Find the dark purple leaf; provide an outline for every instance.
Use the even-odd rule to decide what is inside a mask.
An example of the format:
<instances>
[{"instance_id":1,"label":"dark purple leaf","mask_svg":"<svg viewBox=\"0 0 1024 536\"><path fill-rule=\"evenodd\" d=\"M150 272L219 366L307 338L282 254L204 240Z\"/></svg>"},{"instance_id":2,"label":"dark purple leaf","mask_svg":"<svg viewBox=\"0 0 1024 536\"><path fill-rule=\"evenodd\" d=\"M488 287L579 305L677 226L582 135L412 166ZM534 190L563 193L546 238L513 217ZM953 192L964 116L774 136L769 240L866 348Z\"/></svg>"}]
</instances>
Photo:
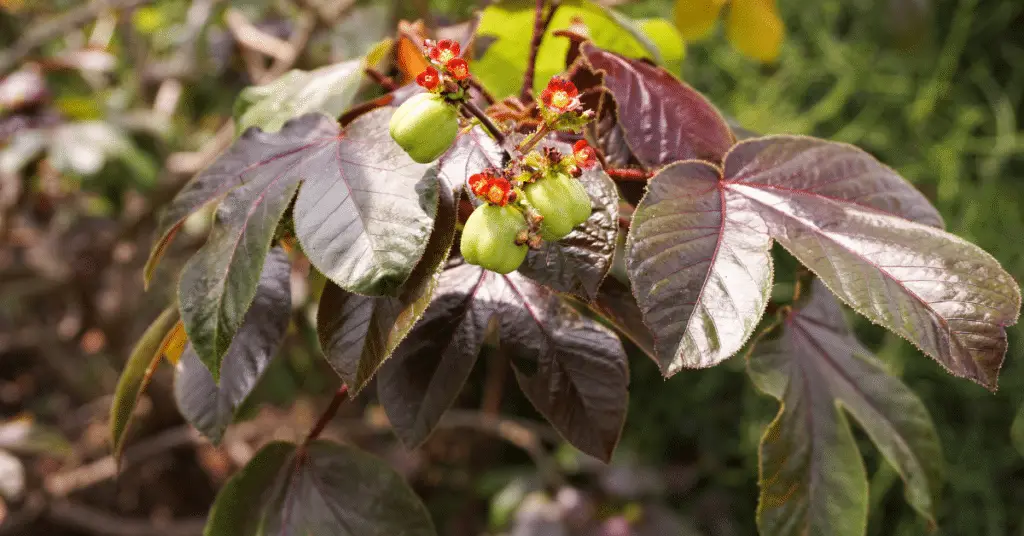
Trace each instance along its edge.
<instances>
[{"instance_id":1,"label":"dark purple leaf","mask_svg":"<svg viewBox=\"0 0 1024 536\"><path fill-rule=\"evenodd\" d=\"M276 134L268 134L251 128L223 155L185 187L172 204L168 214L179 222L191 212L223 195L208 241L185 265L179 282L178 294L183 324L194 350L211 371L215 381L219 381L221 360L255 295L262 267L279 221L290 203L302 179L319 178L334 156L339 137L338 125L334 120L318 114L309 114L290 121Z\"/></svg>"},{"instance_id":2,"label":"dark purple leaf","mask_svg":"<svg viewBox=\"0 0 1024 536\"><path fill-rule=\"evenodd\" d=\"M715 365L739 351L756 327L769 299L772 277L771 242L764 224L743 198L724 188L717 168L705 162L678 162L664 168L650 180L647 193L635 211L626 247L626 266L644 321L654 334L658 362L666 378L684 368L701 368Z\"/></svg>"},{"instance_id":3,"label":"dark purple leaf","mask_svg":"<svg viewBox=\"0 0 1024 536\"><path fill-rule=\"evenodd\" d=\"M355 396L366 384L418 321L430 302L440 271L448 257L455 234L457 209L453 192L447 188L441 188L438 217L425 253L397 297L376 297L353 294L329 282L320 300L317 317L317 327L321 344L326 358L348 386L350 395Z\"/></svg>"},{"instance_id":4,"label":"dark purple leaf","mask_svg":"<svg viewBox=\"0 0 1024 536\"><path fill-rule=\"evenodd\" d=\"M287 254L279 248L273 248L270 252L264 264L256 295L222 361L220 383L216 383L207 367L203 364L191 346L186 347L178 363L174 391L178 408L186 420L213 442L218 444L224 431L234 420L236 412L257 384L284 339L291 315L290 265Z\"/></svg>"},{"instance_id":5,"label":"dark purple leaf","mask_svg":"<svg viewBox=\"0 0 1024 536\"><path fill-rule=\"evenodd\" d=\"M809 139L781 137L742 142L726 159L727 190L745 198L764 219L772 236L821 279L834 293L858 312L911 341L955 375L965 376L993 390L1007 346L1005 327L1016 323L1020 307L1020 288L995 259L976 246L932 226L941 223L924 199L899 177L865 153L844 145Z\"/></svg>"},{"instance_id":6,"label":"dark purple leaf","mask_svg":"<svg viewBox=\"0 0 1024 536\"><path fill-rule=\"evenodd\" d=\"M305 253L315 267L341 288L365 295L393 294L406 280L423 253L432 228L438 205L438 182L435 171L428 165L415 163L392 139L387 125L395 108L384 108L363 115L348 126L343 134L309 154L306 162L316 165L315 180L306 180L296 199L294 210L295 231Z\"/></svg>"},{"instance_id":7,"label":"dark purple leaf","mask_svg":"<svg viewBox=\"0 0 1024 536\"><path fill-rule=\"evenodd\" d=\"M488 168L504 168L506 154L497 142L486 133L482 128L477 126L459 135L451 147L439 160L440 169L439 174L442 180L457 194L461 192L469 177Z\"/></svg>"},{"instance_id":8,"label":"dark purple leaf","mask_svg":"<svg viewBox=\"0 0 1024 536\"><path fill-rule=\"evenodd\" d=\"M787 318L780 339L759 343L748 364L749 371L758 388L782 402L779 412L761 440L761 495L757 520L762 535L827 534L857 536L865 533L868 483L860 454L842 408L858 422L905 483L907 501L933 524L943 476L941 448L934 427L922 401L858 342L846 322L840 305L822 284L816 282L810 302Z\"/></svg>"},{"instance_id":9,"label":"dark purple leaf","mask_svg":"<svg viewBox=\"0 0 1024 536\"><path fill-rule=\"evenodd\" d=\"M574 294L588 300L593 300L601 283L611 267L619 228L618 217L618 192L614 183L598 165L584 172L580 179L590 196L593 210L588 220L576 228L566 237L556 242L544 242L540 249L530 251L525 262L519 269L521 273L557 291ZM566 153L571 152L571 145L548 142Z\"/></svg>"},{"instance_id":10,"label":"dark purple leaf","mask_svg":"<svg viewBox=\"0 0 1024 536\"><path fill-rule=\"evenodd\" d=\"M429 513L401 476L379 459L353 448L320 440L299 448L290 443L274 442L263 447L250 462L222 488L211 510L204 533L211 536L252 536L263 535L286 536L432 536L436 535Z\"/></svg>"},{"instance_id":11,"label":"dark purple leaf","mask_svg":"<svg viewBox=\"0 0 1024 536\"><path fill-rule=\"evenodd\" d=\"M602 284L594 301L589 304L590 309L614 326L616 330L623 334L649 357L657 362L655 349L654 336L649 328L644 324L642 313L630 288L625 284L614 278L607 278Z\"/></svg>"},{"instance_id":12,"label":"dark purple leaf","mask_svg":"<svg viewBox=\"0 0 1024 536\"><path fill-rule=\"evenodd\" d=\"M802 136L771 136L747 140L736 145L726 158L724 174L728 181L765 189L837 200L865 208L869 208L938 228L944 227L941 216L928 199L896 172L878 161L863 150L851 145Z\"/></svg>"},{"instance_id":13,"label":"dark purple leaf","mask_svg":"<svg viewBox=\"0 0 1024 536\"><path fill-rule=\"evenodd\" d=\"M378 395L399 437L407 446L416 446L426 439L460 390L476 360L492 322L503 349L509 353L522 388L533 404L569 442L588 454L607 460L618 440L626 410L628 375L626 358L620 342L614 334L593 321L580 316L560 296L516 273L504 276L457 261L442 272L435 298L420 322L381 369L378 381Z\"/></svg>"},{"instance_id":14,"label":"dark purple leaf","mask_svg":"<svg viewBox=\"0 0 1024 536\"><path fill-rule=\"evenodd\" d=\"M581 45L581 52L594 71L604 74L605 85L615 98L619 123L623 129L631 151L646 167L657 167L683 160L701 159L713 162L720 162L735 140L723 117L711 103L693 88L681 82L663 69L642 61L629 59L600 49L588 42Z\"/></svg>"}]
</instances>

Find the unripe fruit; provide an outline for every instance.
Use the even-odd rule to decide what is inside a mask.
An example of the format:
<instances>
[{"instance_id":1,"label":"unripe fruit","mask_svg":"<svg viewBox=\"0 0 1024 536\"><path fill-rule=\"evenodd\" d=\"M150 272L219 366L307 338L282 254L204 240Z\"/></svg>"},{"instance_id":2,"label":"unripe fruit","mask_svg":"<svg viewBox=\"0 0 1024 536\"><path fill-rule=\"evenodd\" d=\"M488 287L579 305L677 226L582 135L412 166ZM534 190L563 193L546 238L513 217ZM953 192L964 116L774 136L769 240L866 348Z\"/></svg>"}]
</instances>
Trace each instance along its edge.
<instances>
[{"instance_id":1,"label":"unripe fruit","mask_svg":"<svg viewBox=\"0 0 1024 536\"><path fill-rule=\"evenodd\" d=\"M564 174L559 173L547 176L525 187L524 192L528 202L543 216L540 231L541 236L548 241L557 241L571 233L576 226L586 221L591 215L591 200L581 182Z\"/></svg>"},{"instance_id":2,"label":"unripe fruit","mask_svg":"<svg viewBox=\"0 0 1024 536\"><path fill-rule=\"evenodd\" d=\"M521 211L511 206L502 206L483 204L475 209L464 225L460 245L462 256L468 262L498 273L506 274L517 269L525 259L528 249L526 244L516 245L519 233L527 227Z\"/></svg>"},{"instance_id":3,"label":"unripe fruit","mask_svg":"<svg viewBox=\"0 0 1024 536\"><path fill-rule=\"evenodd\" d=\"M429 163L441 156L452 144L458 134L458 115L456 107L445 102L441 96L431 93L420 93L410 98L397 109L391 118L389 126L391 136L409 155L415 161L421 163Z\"/></svg>"}]
</instances>

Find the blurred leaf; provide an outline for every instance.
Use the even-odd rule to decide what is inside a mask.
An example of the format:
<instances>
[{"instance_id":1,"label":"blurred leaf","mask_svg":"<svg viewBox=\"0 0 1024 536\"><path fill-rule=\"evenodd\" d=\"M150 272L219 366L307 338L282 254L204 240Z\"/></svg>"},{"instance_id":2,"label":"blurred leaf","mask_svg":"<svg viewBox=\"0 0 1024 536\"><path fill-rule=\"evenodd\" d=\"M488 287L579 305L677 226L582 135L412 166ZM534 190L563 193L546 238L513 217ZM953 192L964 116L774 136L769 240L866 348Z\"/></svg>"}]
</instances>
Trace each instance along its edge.
<instances>
[{"instance_id":1,"label":"blurred leaf","mask_svg":"<svg viewBox=\"0 0 1024 536\"><path fill-rule=\"evenodd\" d=\"M675 0L674 7L674 21L683 39L687 41L701 40L709 35L718 19L722 7L726 4L727 0Z\"/></svg>"},{"instance_id":2,"label":"blurred leaf","mask_svg":"<svg viewBox=\"0 0 1024 536\"><path fill-rule=\"evenodd\" d=\"M424 254L397 297L371 297L348 292L330 283L325 288L318 307L317 326L321 347L327 360L349 387L350 397L357 395L418 321L430 302L441 270L448 257L454 239L457 219L457 207L453 192L447 188L440 188L440 200L437 220Z\"/></svg>"},{"instance_id":3,"label":"blurred leaf","mask_svg":"<svg viewBox=\"0 0 1024 536\"><path fill-rule=\"evenodd\" d=\"M457 396L476 360L493 322L503 350L508 352L521 387L533 404L572 445L591 455L607 461L616 444L625 417L628 377L626 358L618 337L592 320L582 317L556 294L514 272L504 276L458 261L442 272L435 297L420 321L379 372L378 396L399 438L410 448L422 443Z\"/></svg>"},{"instance_id":4,"label":"blurred leaf","mask_svg":"<svg viewBox=\"0 0 1024 536\"><path fill-rule=\"evenodd\" d=\"M618 216L618 192L615 185L599 165L583 172L579 179L586 189L592 201L593 210L588 220L576 228L567 236L555 242L544 242L540 249L530 249L525 262L519 269L520 273L556 291L573 294L591 302L596 296L598 289L611 267L619 227ZM543 146L554 146L565 154L572 152L568 144L546 142Z\"/></svg>"},{"instance_id":5,"label":"blurred leaf","mask_svg":"<svg viewBox=\"0 0 1024 536\"><path fill-rule=\"evenodd\" d=\"M250 462L223 487L212 508L204 534L208 536L254 536L261 535L300 536L311 534L323 536L432 536L436 534L427 510L399 474L380 460L353 448L324 441L315 441L304 447L279 442L271 443L262 448Z\"/></svg>"},{"instance_id":6,"label":"blurred leaf","mask_svg":"<svg viewBox=\"0 0 1024 536\"><path fill-rule=\"evenodd\" d=\"M657 167L681 160L701 159L719 163L736 139L718 110L699 93L664 70L639 61L631 60L600 48L594 43L583 43L580 50L588 64L601 74L617 105L617 117L631 151L641 163L649 167Z\"/></svg>"},{"instance_id":7,"label":"blurred leaf","mask_svg":"<svg viewBox=\"0 0 1024 536\"><path fill-rule=\"evenodd\" d=\"M764 223L741 196L721 187L719 169L705 162L690 161L672 164L664 168L649 181L647 192L634 213L626 247L626 265L644 321L654 334L657 360L664 376L671 376L683 368L702 368L714 366L739 351L757 326L769 298L772 279L771 241Z\"/></svg>"},{"instance_id":8,"label":"blurred leaf","mask_svg":"<svg viewBox=\"0 0 1024 536\"><path fill-rule=\"evenodd\" d=\"M637 20L640 30L654 43L661 54L662 59L661 64L669 71L677 74L681 73L686 51L684 42L681 34L675 26L668 20L659 18Z\"/></svg>"},{"instance_id":9,"label":"blurred leaf","mask_svg":"<svg viewBox=\"0 0 1024 536\"><path fill-rule=\"evenodd\" d=\"M19 501L24 494L26 482L24 466L18 458L0 449L0 497L9 501Z\"/></svg>"},{"instance_id":10,"label":"blurred leaf","mask_svg":"<svg viewBox=\"0 0 1024 536\"><path fill-rule=\"evenodd\" d=\"M122 372L114 392L111 406L110 423L114 458L119 461L123 450L125 437L133 417L134 412L142 393L148 384L164 353L163 344L169 331L173 329L179 318L178 307L172 306L164 310L160 316L150 325L136 344Z\"/></svg>"},{"instance_id":11,"label":"blurred leaf","mask_svg":"<svg viewBox=\"0 0 1024 536\"><path fill-rule=\"evenodd\" d=\"M781 338L759 343L748 365L749 374L759 389L781 401L779 413L763 434L760 451L761 463L758 527L762 535L828 534L857 536L865 533L867 506L867 478L855 440L841 408L853 416L906 484L906 501L933 524L943 479L942 454L935 429L921 400L898 379L889 375L881 363L856 340L844 317L841 306L823 285L816 282L810 302L787 318Z\"/></svg>"},{"instance_id":12,"label":"blurred leaf","mask_svg":"<svg viewBox=\"0 0 1024 536\"><path fill-rule=\"evenodd\" d=\"M530 39L533 30L534 2L527 0L507 0L487 6L483 11L477 31L477 40L491 41L486 47L477 46L471 66L474 74L497 99L518 94L528 59ZM598 46L630 57L659 59L661 55L638 29L632 28L628 20L586 0L562 0L544 36L538 53L533 91L539 94L550 78L563 72L570 41L554 36L553 32L570 28L576 18L586 26L588 35Z\"/></svg>"},{"instance_id":13,"label":"blurred leaf","mask_svg":"<svg viewBox=\"0 0 1024 536\"><path fill-rule=\"evenodd\" d=\"M33 63L7 75L0 79L0 114L38 103L48 96L46 81L40 69Z\"/></svg>"},{"instance_id":14,"label":"blurred leaf","mask_svg":"<svg viewBox=\"0 0 1024 536\"><path fill-rule=\"evenodd\" d=\"M66 457L72 454L72 446L60 432L49 427L36 423L29 417L21 417L0 423L0 449L26 454L45 454L60 457Z\"/></svg>"},{"instance_id":15,"label":"blurred leaf","mask_svg":"<svg viewBox=\"0 0 1024 536\"><path fill-rule=\"evenodd\" d=\"M235 103L233 113L237 133L241 133L251 127L259 127L265 132L277 132L288 120L307 113L320 112L336 118L349 107L354 99L363 76L364 60L360 58L341 62L311 71L292 70L269 84L248 87L240 93Z\"/></svg>"},{"instance_id":16,"label":"blurred leaf","mask_svg":"<svg viewBox=\"0 0 1024 536\"><path fill-rule=\"evenodd\" d=\"M1016 283L989 254L965 240L930 226L942 223L926 199L899 176L866 153L851 146L807 138L779 137L743 141L729 154L724 167L727 189L745 197L768 225L770 235L810 269L845 302L865 316L911 341L955 375L966 377L994 390L1007 345L1005 327L1016 323L1020 307L1020 291Z\"/></svg>"},{"instance_id":17,"label":"blurred leaf","mask_svg":"<svg viewBox=\"0 0 1024 536\"><path fill-rule=\"evenodd\" d=\"M779 54L785 33L785 27L778 13L775 0L732 0L728 12L726 23L726 33L729 40L735 48L745 55L766 63L775 61Z\"/></svg>"},{"instance_id":18,"label":"blurred leaf","mask_svg":"<svg viewBox=\"0 0 1024 536\"><path fill-rule=\"evenodd\" d=\"M291 265L287 256L279 247L270 251L263 266L256 295L222 361L220 383L216 383L209 371L189 346L182 355L176 371L174 393L179 410L186 420L215 444L219 443L227 426L233 422L237 412L258 382L283 341L291 315L291 298L290 285Z\"/></svg>"},{"instance_id":19,"label":"blurred leaf","mask_svg":"<svg viewBox=\"0 0 1024 536\"><path fill-rule=\"evenodd\" d=\"M0 149L0 174L13 174L18 173L26 166L40 155L47 146L48 142L47 135L42 129L32 129L19 131L7 145Z\"/></svg>"}]
</instances>

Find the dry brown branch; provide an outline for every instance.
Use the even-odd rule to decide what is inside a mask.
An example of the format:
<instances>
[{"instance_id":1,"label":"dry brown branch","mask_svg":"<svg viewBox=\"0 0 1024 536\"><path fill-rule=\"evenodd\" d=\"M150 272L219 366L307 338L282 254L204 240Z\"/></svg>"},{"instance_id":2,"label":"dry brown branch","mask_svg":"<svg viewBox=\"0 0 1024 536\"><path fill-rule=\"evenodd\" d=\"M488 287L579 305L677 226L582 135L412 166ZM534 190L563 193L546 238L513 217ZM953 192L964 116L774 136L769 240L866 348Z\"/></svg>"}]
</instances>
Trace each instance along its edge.
<instances>
[{"instance_id":1,"label":"dry brown branch","mask_svg":"<svg viewBox=\"0 0 1024 536\"><path fill-rule=\"evenodd\" d=\"M97 536L198 536L203 534L205 520L198 518L162 523L154 521L116 516L94 508L60 499L50 504L45 515L54 522L72 527Z\"/></svg>"}]
</instances>

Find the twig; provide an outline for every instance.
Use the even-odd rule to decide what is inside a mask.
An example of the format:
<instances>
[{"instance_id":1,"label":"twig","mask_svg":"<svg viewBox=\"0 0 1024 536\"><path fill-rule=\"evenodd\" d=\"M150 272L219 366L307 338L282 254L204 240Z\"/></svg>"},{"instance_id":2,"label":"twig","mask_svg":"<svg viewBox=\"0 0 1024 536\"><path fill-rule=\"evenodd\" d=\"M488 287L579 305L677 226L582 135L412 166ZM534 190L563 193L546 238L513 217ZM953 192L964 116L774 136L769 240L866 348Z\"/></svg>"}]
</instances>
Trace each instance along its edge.
<instances>
[{"instance_id":1,"label":"twig","mask_svg":"<svg viewBox=\"0 0 1024 536\"><path fill-rule=\"evenodd\" d=\"M277 58L268 70L265 79L263 83L272 81L284 74L294 65L305 48L317 24L317 15L312 11L308 9L301 11L295 23L295 27L289 39L288 44L295 53L289 58Z\"/></svg>"},{"instance_id":2,"label":"twig","mask_svg":"<svg viewBox=\"0 0 1024 536\"><path fill-rule=\"evenodd\" d=\"M54 497L64 497L76 491L87 488L116 476L118 470L115 455L109 455L93 462L73 469L56 474L46 479L44 486L47 492ZM182 445L199 444L205 441L195 429L188 425L171 428L138 443L125 450L121 469Z\"/></svg>"},{"instance_id":3,"label":"twig","mask_svg":"<svg viewBox=\"0 0 1024 536\"><path fill-rule=\"evenodd\" d=\"M392 78L385 75L376 69L367 67L364 72L386 91L390 92L395 91L398 87Z\"/></svg>"},{"instance_id":4,"label":"twig","mask_svg":"<svg viewBox=\"0 0 1024 536\"><path fill-rule=\"evenodd\" d=\"M608 168L604 170L611 178L624 181L632 181L645 182L653 176L653 173L644 170L628 168Z\"/></svg>"},{"instance_id":5,"label":"twig","mask_svg":"<svg viewBox=\"0 0 1024 536\"><path fill-rule=\"evenodd\" d=\"M471 75L467 80L471 88L475 89L484 99L488 104L488 106L494 105L496 101L493 95L480 83L478 79Z\"/></svg>"},{"instance_id":6,"label":"twig","mask_svg":"<svg viewBox=\"0 0 1024 536\"><path fill-rule=\"evenodd\" d=\"M261 30L251 23L246 16L236 9L230 8L225 12L224 19L225 23L234 38L241 46L279 60L293 62L297 52L289 42Z\"/></svg>"},{"instance_id":7,"label":"twig","mask_svg":"<svg viewBox=\"0 0 1024 536\"><path fill-rule=\"evenodd\" d=\"M504 146L506 139L505 135L500 130L482 110L475 104L470 101L466 100L462 102L463 109L468 112L481 122L482 126L491 134L500 145Z\"/></svg>"},{"instance_id":8,"label":"twig","mask_svg":"<svg viewBox=\"0 0 1024 536\"><path fill-rule=\"evenodd\" d=\"M26 59L37 49L51 40L66 34L73 28L85 24L106 11L131 9L152 0L96 0L85 5L81 6L41 23L29 26L24 32L20 40L11 47L9 51L0 56L0 74L6 72Z\"/></svg>"},{"instance_id":9,"label":"twig","mask_svg":"<svg viewBox=\"0 0 1024 536\"><path fill-rule=\"evenodd\" d=\"M545 0L536 0L535 5L534 22L532 38L530 44L530 50L527 64L520 93L520 99L525 102L532 100L532 91L539 48L546 28L546 21L550 23L550 17L545 20L544 13ZM551 10L552 14L555 8L553 4Z\"/></svg>"},{"instance_id":10,"label":"twig","mask_svg":"<svg viewBox=\"0 0 1024 536\"><path fill-rule=\"evenodd\" d=\"M88 506L61 500L50 504L47 513L47 517L59 524L72 526L87 533L99 536L197 536L202 535L205 523L204 519L196 518L165 523L152 522L148 520L118 517Z\"/></svg>"},{"instance_id":11,"label":"twig","mask_svg":"<svg viewBox=\"0 0 1024 536\"><path fill-rule=\"evenodd\" d=\"M394 100L394 95L389 93L368 101L361 103L350 108L343 113L339 118L339 122L342 126L346 126L360 116L371 111L391 104Z\"/></svg>"},{"instance_id":12,"label":"twig","mask_svg":"<svg viewBox=\"0 0 1024 536\"><path fill-rule=\"evenodd\" d=\"M344 384L337 390L328 406L321 415L312 429L311 429L303 443L302 448L304 448L310 443L318 438L328 424L336 415L341 405L347 397L348 391L348 385Z\"/></svg>"},{"instance_id":13,"label":"twig","mask_svg":"<svg viewBox=\"0 0 1024 536\"><path fill-rule=\"evenodd\" d=\"M522 141L516 148L516 150L523 154L526 154L539 144L552 130L543 122L536 131Z\"/></svg>"}]
</instances>

